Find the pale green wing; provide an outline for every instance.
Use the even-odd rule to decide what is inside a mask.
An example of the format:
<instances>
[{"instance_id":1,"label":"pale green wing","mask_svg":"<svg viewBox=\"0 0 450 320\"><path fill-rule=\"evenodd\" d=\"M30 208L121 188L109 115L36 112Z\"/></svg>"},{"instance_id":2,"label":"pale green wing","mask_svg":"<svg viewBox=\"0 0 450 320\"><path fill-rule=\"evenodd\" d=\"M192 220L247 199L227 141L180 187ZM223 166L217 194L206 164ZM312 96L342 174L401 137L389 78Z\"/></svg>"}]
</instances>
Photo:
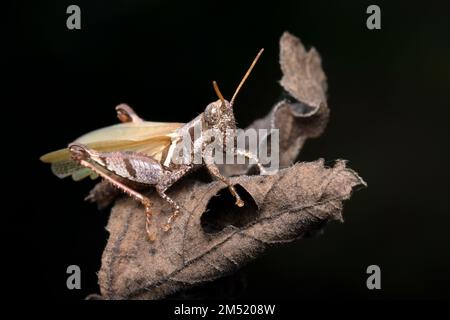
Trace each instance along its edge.
<instances>
[{"instance_id":1,"label":"pale green wing","mask_svg":"<svg viewBox=\"0 0 450 320\"><path fill-rule=\"evenodd\" d=\"M122 123L96 130L82 136L74 141L87 145L90 148L101 152L124 151L131 151L143 153L153 157L161 161L162 152L169 146L175 130L182 126L182 123L173 123L151 122L144 121L140 123ZM71 176L76 182L90 175L93 180L98 176L90 170L79 165L71 160L70 154L67 148L44 154L40 159L44 162L51 163L52 172L60 178Z\"/></svg>"}]
</instances>

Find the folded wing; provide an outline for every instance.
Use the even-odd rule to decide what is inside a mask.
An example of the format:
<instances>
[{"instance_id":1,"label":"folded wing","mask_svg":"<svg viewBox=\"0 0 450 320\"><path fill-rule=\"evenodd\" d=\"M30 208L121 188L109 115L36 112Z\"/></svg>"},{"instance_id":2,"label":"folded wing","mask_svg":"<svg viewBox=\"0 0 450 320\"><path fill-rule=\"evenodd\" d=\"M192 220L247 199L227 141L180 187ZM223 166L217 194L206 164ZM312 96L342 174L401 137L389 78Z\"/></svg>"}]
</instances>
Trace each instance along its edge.
<instances>
[{"instance_id":1,"label":"folded wing","mask_svg":"<svg viewBox=\"0 0 450 320\"><path fill-rule=\"evenodd\" d=\"M175 136L175 131L183 125L182 123L175 123L153 122L144 121L139 123L127 122L129 123L122 123L99 129L88 133L75 140L75 141L86 145L90 148L101 152L124 151L130 151L142 153L151 156L160 162L164 150L170 145L172 140ZM98 176L90 170L81 166L72 160L68 148L64 148L44 155L39 160L51 164L51 168L53 173L60 178L72 176L73 180L78 181L90 176L93 180Z\"/></svg>"}]
</instances>

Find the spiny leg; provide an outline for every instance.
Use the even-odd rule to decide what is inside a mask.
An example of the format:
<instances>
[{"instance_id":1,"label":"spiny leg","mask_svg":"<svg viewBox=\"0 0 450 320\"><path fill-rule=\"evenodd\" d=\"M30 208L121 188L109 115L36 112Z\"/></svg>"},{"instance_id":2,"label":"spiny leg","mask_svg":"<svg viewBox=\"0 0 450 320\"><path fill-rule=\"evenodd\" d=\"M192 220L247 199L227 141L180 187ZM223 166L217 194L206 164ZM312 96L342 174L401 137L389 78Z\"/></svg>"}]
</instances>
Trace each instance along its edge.
<instances>
[{"instance_id":1,"label":"spiny leg","mask_svg":"<svg viewBox=\"0 0 450 320\"><path fill-rule=\"evenodd\" d=\"M75 150L79 151L78 157L85 159L89 159L91 164L95 164L96 167L106 170L118 176L115 180L121 181L121 178L126 179L127 183L133 181L147 185L151 185L156 187L158 192L163 199L175 208L175 212L164 227L168 231L170 224L179 213L180 207L169 197L165 193L168 187L178 180L190 170L192 169L192 165L184 165L178 166L169 170L165 170L157 160L151 157L141 154L131 152L123 153L113 152L103 153L87 148L86 146L75 143L70 146ZM129 185L127 189L131 189ZM77 156L76 152L73 153Z\"/></svg>"},{"instance_id":2,"label":"spiny leg","mask_svg":"<svg viewBox=\"0 0 450 320\"><path fill-rule=\"evenodd\" d=\"M226 177L223 176L218 168L214 163L213 161L213 157L210 155L204 154L204 158L205 160L206 166L210 174L217 179L225 183L228 187L231 193L236 200L235 204L240 207L244 207L244 202L240 197L235 188Z\"/></svg>"},{"instance_id":3,"label":"spiny leg","mask_svg":"<svg viewBox=\"0 0 450 320\"><path fill-rule=\"evenodd\" d=\"M141 202L145 209L146 217L146 230L148 237L150 241L154 241L156 237L154 233L150 232L150 227L152 215L151 208L151 203L149 199L141 194L130 188L121 182L115 179L94 165L83 159L89 156L84 148L78 145L70 145L69 149L72 155L73 159L79 162L83 166L90 169L109 182L138 201Z\"/></svg>"},{"instance_id":4,"label":"spiny leg","mask_svg":"<svg viewBox=\"0 0 450 320\"><path fill-rule=\"evenodd\" d=\"M135 199L141 202L145 209L146 219L146 230L148 237L150 241L154 241L156 238L155 234L150 231L150 226L152 217L151 204L150 200L146 197L130 188L129 187L100 170L90 163L85 160L80 160L81 165L90 169L115 186Z\"/></svg>"},{"instance_id":5,"label":"spiny leg","mask_svg":"<svg viewBox=\"0 0 450 320\"><path fill-rule=\"evenodd\" d=\"M129 122L138 123L143 121L129 105L123 103L116 106L117 116L120 121L125 123Z\"/></svg>"}]
</instances>

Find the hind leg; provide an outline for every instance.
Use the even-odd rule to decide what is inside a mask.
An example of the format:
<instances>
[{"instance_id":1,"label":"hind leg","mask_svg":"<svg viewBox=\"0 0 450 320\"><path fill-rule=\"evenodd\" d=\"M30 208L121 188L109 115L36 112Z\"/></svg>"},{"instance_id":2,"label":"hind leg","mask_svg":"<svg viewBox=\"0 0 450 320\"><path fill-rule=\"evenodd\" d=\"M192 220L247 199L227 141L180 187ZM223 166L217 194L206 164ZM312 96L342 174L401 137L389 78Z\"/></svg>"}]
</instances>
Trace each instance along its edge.
<instances>
[{"instance_id":1,"label":"hind leg","mask_svg":"<svg viewBox=\"0 0 450 320\"><path fill-rule=\"evenodd\" d=\"M151 219L152 221L151 201L147 197L136 191L131 188L116 178L111 174L102 169L88 161L90 158L90 150L83 146L78 144L73 144L69 146L69 149L73 159L83 166L91 170L96 173L108 182L117 188L130 196L140 202L141 202L145 209L146 217L146 230L148 237L150 241L154 241L156 237L154 233L150 231Z\"/></svg>"}]
</instances>

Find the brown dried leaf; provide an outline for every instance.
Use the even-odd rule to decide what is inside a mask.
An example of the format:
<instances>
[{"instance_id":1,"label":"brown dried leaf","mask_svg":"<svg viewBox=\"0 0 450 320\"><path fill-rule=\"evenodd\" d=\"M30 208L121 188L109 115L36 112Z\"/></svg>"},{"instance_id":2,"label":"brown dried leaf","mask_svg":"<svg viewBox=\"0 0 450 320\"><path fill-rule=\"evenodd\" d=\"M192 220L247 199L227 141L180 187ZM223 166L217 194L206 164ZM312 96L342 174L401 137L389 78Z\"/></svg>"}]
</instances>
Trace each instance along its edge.
<instances>
[{"instance_id":1,"label":"brown dried leaf","mask_svg":"<svg viewBox=\"0 0 450 320\"><path fill-rule=\"evenodd\" d=\"M291 241L305 236L324 226L327 221L342 218L342 201L348 199L353 188L366 183L354 172L347 168L344 161L337 161L333 168L326 168L322 159L311 163L299 163L272 176L242 176L231 178L246 204L242 209L237 207L228 191L221 182L205 183L198 179L183 179L169 191L170 196L182 206L182 214L169 232L164 233L161 228L170 213L170 207L155 194L148 195L154 204L154 229L158 234L155 242L148 242L145 230L145 217L142 207L132 199L121 199L114 207L107 227L110 237L102 258L99 282L103 298L130 299L159 299L181 290L214 280L233 272L255 257L269 245ZM328 120L329 112L326 102L326 82L318 53L313 49L306 51L300 40L286 32L280 40L280 61L283 77L280 82L286 93L285 97L275 105L271 113L253 123L250 128L280 129L280 166L288 166L294 162L305 141L322 133ZM247 173L248 166L223 166L224 173L230 175Z\"/></svg>"},{"instance_id":2,"label":"brown dried leaf","mask_svg":"<svg viewBox=\"0 0 450 320\"><path fill-rule=\"evenodd\" d=\"M283 99L276 103L269 114L264 117L253 122L248 128L261 129L278 129L280 141L279 147L280 155L279 163L281 167L287 167L294 163L307 139L319 137L323 132L328 122L330 112L327 105L326 94L327 86L325 73L322 68L320 55L313 47L307 52L300 40L286 31L280 39L280 64L283 75L280 83L285 91ZM220 169L227 176L239 175L248 173L248 165L227 165Z\"/></svg>"},{"instance_id":3,"label":"brown dried leaf","mask_svg":"<svg viewBox=\"0 0 450 320\"><path fill-rule=\"evenodd\" d=\"M280 83L285 90L297 100L313 108L317 108L322 104L326 104L326 89L327 91L326 77L321 65L321 58L317 51L313 47L307 52L299 39L285 31L280 40L280 64L283 75Z\"/></svg>"},{"instance_id":4,"label":"brown dried leaf","mask_svg":"<svg viewBox=\"0 0 450 320\"><path fill-rule=\"evenodd\" d=\"M311 163L299 163L272 176L242 176L231 179L233 183L242 186L239 190L246 202L243 208L235 207L227 192L221 193L224 202L214 206L210 212L205 213L209 204L221 200L215 197L224 187L222 182L203 183L196 180L184 179L170 191L170 195L185 209L171 230L165 234L160 227L165 223L170 211L166 204L155 194L150 195L155 212L159 212L154 219L154 225L159 234L153 243L147 240L145 230L145 214L140 205L131 199L121 199L113 209L107 228L110 233L110 237L103 255L99 279L102 296L108 299L160 299L179 290L216 279L236 270L255 257L269 245L291 241L304 236L322 226L329 220L342 219L342 201L348 199L354 187L366 184L354 171L345 167L345 161L340 160L331 168L326 168L322 159Z\"/></svg>"}]
</instances>

